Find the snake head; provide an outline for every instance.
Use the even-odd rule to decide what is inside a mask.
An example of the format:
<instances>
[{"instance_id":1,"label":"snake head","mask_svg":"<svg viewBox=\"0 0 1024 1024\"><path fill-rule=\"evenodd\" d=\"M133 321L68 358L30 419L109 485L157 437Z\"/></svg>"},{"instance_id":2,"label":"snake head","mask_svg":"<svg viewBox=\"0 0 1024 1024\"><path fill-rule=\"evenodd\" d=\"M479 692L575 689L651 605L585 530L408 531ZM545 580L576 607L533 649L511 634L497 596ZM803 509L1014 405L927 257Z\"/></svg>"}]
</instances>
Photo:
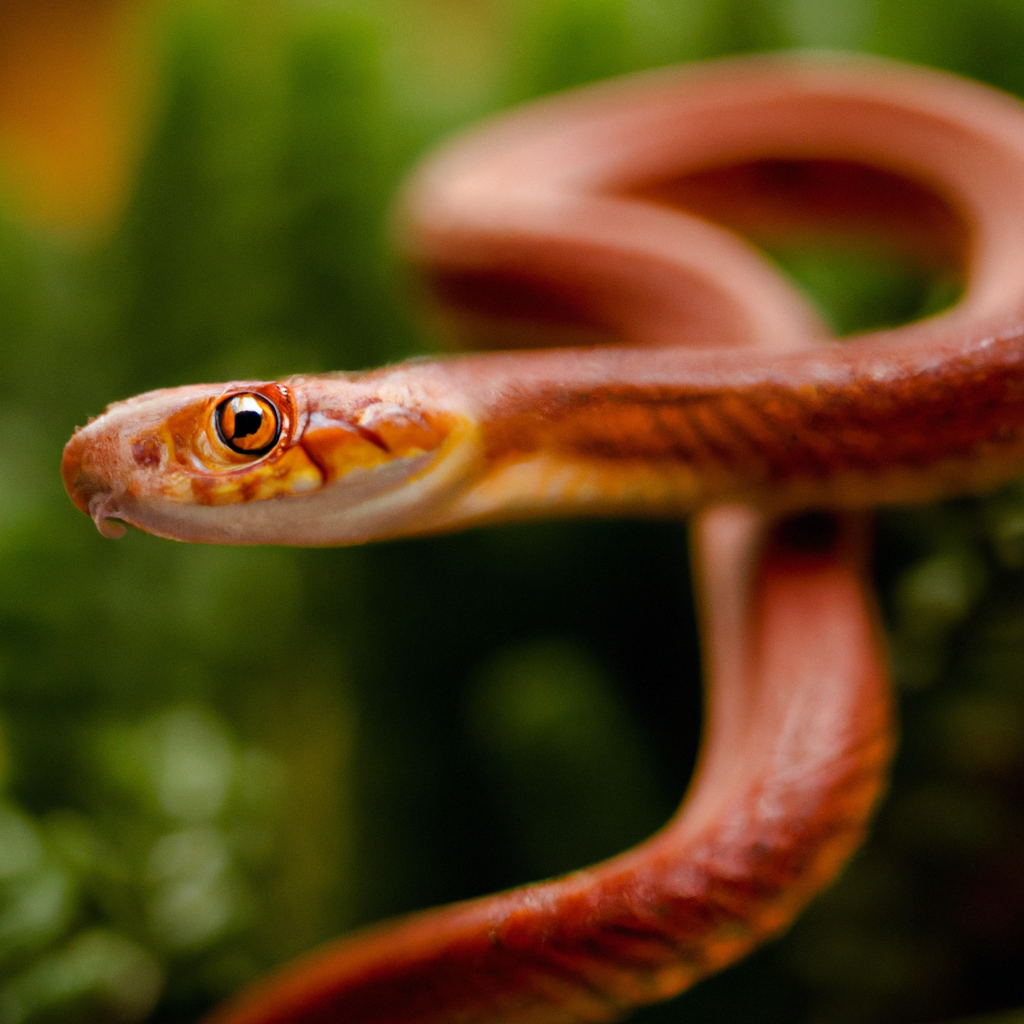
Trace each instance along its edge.
<instances>
[{"instance_id":1,"label":"snake head","mask_svg":"<svg viewBox=\"0 0 1024 1024\"><path fill-rule=\"evenodd\" d=\"M114 404L75 433L64 449L61 472L74 504L93 518L103 536L123 536L125 522L164 537L200 542L319 544L353 543L423 529L422 514L457 477L469 432L467 418L443 412L422 412L406 388L388 390L359 377L332 376L272 382L238 382L225 385L200 385L156 391Z\"/></svg>"}]
</instances>

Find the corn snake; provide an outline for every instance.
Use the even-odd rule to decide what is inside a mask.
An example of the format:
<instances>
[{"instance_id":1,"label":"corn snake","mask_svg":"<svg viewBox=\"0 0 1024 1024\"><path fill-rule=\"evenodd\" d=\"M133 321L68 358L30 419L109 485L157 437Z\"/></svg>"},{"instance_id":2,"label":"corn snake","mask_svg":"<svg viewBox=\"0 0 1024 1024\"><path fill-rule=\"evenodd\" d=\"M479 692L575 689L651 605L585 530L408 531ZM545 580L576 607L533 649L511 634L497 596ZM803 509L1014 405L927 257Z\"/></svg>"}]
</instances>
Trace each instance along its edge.
<instances>
[{"instance_id":1,"label":"corn snake","mask_svg":"<svg viewBox=\"0 0 1024 1024\"><path fill-rule=\"evenodd\" d=\"M295 1021L601 1021L678 992L783 928L855 849L881 785L892 740L885 673L871 597L863 578L864 526L849 510L771 522L809 508L840 510L982 490L1016 474L1023 460L1020 340L1023 293L1016 276L1024 236L1005 212L1024 188L1024 116L1014 102L975 85L882 62L785 58L734 62L595 87L529 107L451 145L416 174L400 202L404 245L452 328L478 346L549 346L401 365L373 373L174 389L119 403L74 436L65 453L64 478L75 501L111 534L119 519L180 540L341 544L524 517L573 514L696 514L694 531L708 679L708 720L700 766L680 813L649 842L604 864L549 882L414 917L329 947L241 998L215 1019L232 1024ZM859 219L911 251L957 267L967 282L961 301L938 317L834 345L814 311L752 247L687 208L741 228L791 232Z\"/></svg>"}]
</instances>

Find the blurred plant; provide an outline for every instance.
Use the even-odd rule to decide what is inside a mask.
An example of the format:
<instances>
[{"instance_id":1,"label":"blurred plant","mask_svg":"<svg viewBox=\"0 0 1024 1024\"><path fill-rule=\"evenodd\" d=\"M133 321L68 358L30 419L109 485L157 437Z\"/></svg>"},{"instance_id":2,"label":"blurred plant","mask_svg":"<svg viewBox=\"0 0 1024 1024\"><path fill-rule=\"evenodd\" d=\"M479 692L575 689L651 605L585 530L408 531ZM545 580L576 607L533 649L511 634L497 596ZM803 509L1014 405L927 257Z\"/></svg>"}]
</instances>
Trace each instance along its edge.
<instances>
[{"instance_id":1,"label":"blurred plant","mask_svg":"<svg viewBox=\"0 0 1024 1024\"><path fill-rule=\"evenodd\" d=\"M11 202L28 218L62 228L80 228L106 222L123 204L141 145L141 128L148 104L150 69L147 13L156 0L6 0L0 7L0 179Z\"/></svg>"},{"instance_id":2,"label":"blurred plant","mask_svg":"<svg viewBox=\"0 0 1024 1024\"><path fill-rule=\"evenodd\" d=\"M587 651L558 641L536 641L497 652L478 672L467 695L469 733L479 747L495 789L495 808L505 811L506 842L535 877L549 877L601 859L647 837L667 819L672 809L671 801L661 798L652 764L629 714L599 665Z\"/></svg>"},{"instance_id":3,"label":"blurred plant","mask_svg":"<svg viewBox=\"0 0 1024 1024\"><path fill-rule=\"evenodd\" d=\"M211 993L229 991L258 972L246 936L253 909L253 886L274 859L282 769L270 756L257 748L241 749L224 724L204 708L188 706L159 714L135 726L111 725L96 731L89 792L76 810L50 811L38 823L11 807L0 807L0 956L0 1010L4 1021L36 1020L56 1012L74 1019L141 1021L153 1008L161 994L175 1002L195 998L194 990Z\"/></svg>"}]
</instances>

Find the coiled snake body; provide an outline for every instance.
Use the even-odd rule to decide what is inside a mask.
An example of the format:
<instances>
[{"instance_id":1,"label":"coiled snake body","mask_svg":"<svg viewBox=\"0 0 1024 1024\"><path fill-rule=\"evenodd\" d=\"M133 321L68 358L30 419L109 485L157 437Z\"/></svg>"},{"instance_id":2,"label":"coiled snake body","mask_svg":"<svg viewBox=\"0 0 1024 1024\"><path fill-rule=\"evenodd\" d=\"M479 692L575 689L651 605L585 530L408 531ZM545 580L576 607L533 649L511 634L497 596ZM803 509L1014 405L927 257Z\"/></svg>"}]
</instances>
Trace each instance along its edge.
<instances>
[{"instance_id":1,"label":"coiled snake body","mask_svg":"<svg viewBox=\"0 0 1024 1024\"><path fill-rule=\"evenodd\" d=\"M116 404L72 437L62 467L69 494L111 536L128 524L181 540L238 543L341 544L534 516L589 514L693 515L696 580L707 671L707 723L697 772L679 813L649 841L609 861L548 882L406 918L326 947L248 991L214 1017L220 1024L604 1021L678 992L784 928L856 848L881 787L891 746L890 701L870 590L864 579L864 508L882 502L928 499L992 487L1024 469L1024 222L1024 109L1008 97L947 76L868 59L758 58L651 74L535 103L451 144L414 174L399 203L402 242L449 327L478 347L533 347L397 365L377 372L167 389ZM907 327L834 342L814 311L778 272L730 227L761 237L833 228L880 233L918 258L962 273L965 292L949 311Z\"/></svg>"}]
</instances>

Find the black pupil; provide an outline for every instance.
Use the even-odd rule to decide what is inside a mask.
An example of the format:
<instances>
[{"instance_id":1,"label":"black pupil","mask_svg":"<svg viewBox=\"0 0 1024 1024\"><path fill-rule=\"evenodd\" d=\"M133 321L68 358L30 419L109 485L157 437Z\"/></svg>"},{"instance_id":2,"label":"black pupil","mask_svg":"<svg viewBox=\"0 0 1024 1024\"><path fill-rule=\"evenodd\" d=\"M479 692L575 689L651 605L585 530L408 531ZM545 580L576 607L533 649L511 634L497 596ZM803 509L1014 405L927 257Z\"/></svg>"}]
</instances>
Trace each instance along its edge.
<instances>
[{"instance_id":1,"label":"black pupil","mask_svg":"<svg viewBox=\"0 0 1024 1024\"><path fill-rule=\"evenodd\" d=\"M257 410L242 410L236 413L234 423L233 439L240 439L256 433L262 425L263 413Z\"/></svg>"}]
</instances>

